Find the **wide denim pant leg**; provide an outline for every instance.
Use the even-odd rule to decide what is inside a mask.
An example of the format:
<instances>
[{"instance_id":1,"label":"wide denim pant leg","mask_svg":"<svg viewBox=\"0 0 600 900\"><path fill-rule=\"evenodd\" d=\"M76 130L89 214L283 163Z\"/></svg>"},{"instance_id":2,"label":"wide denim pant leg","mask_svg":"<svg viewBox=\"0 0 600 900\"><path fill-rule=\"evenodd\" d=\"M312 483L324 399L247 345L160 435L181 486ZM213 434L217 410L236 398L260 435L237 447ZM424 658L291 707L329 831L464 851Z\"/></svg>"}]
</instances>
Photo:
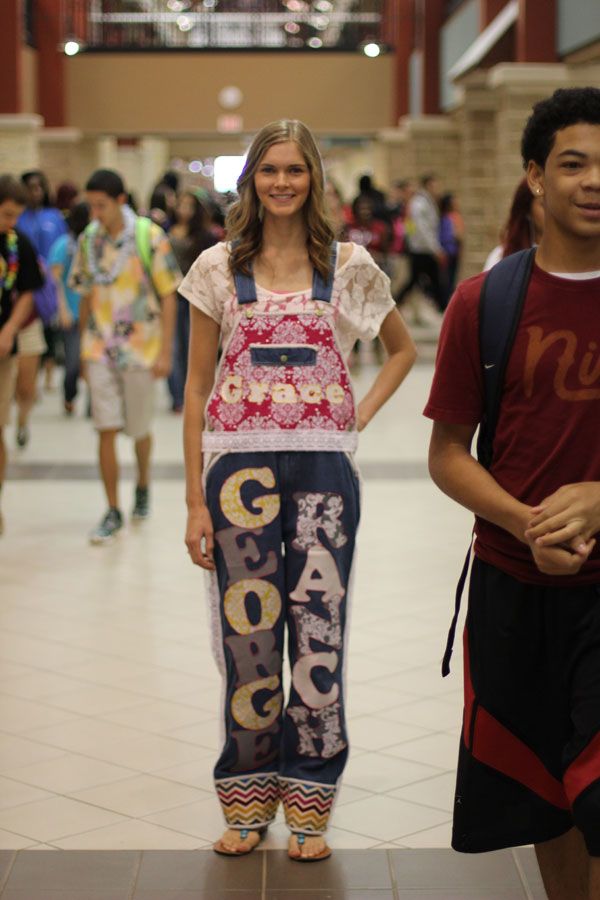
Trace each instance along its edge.
<instances>
[{"instance_id":1,"label":"wide denim pant leg","mask_svg":"<svg viewBox=\"0 0 600 900\"><path fill-rule=\"evenodd\" d=\"M348 752L344 707L344 687L346 615L359 513L359 482L353 463L346 454L334 452L279 452L271 453L225 453L207 466L206 495L215 530L216 577L212 579L211 599L214 649L224 680L224 745L215 769L215 784L228 826L235 828L260 828L272 822L281 799L289 829L308 834L324 833ZM286 626L291 679L288 700L284 710L282 674Z\"/></svg>"}]
</instances>

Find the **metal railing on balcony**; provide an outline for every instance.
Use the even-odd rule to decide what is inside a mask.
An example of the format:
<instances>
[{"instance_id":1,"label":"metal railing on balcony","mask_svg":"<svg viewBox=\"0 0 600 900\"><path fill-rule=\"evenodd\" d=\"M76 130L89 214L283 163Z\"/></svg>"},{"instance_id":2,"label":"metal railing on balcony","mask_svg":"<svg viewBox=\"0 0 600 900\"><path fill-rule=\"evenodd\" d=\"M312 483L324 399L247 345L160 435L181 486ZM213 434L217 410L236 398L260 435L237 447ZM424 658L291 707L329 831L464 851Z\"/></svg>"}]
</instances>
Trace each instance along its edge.
<instances>
[{"instance_id":1,"label":"metal railing on balcony","mask_svg":"<svg viewBox=\"0 0 600 900\"><path fill-rule=\"evenodd\" d=\"M383 43L385 17L382 12L382 0L63 0L63 32L65 40L76 39L83 49L94 50L154 51L167 50L319 50L356 51L369 42Z\"/></svg>"}]
</instances>

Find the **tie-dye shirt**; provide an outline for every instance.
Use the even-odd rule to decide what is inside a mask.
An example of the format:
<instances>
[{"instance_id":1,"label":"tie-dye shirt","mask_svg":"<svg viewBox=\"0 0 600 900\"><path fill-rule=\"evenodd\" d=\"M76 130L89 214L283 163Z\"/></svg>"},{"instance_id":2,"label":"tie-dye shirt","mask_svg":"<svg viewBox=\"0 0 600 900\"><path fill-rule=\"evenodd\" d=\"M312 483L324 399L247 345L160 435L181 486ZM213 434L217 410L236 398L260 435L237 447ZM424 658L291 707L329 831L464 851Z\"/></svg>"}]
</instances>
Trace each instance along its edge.
<instances>
[{"instance_id":1,"label":"tie-dye shirt","mask_svg":"<svg viewBox=\"0 0 600 900\"><path fill-rule=\"evenodd\" d=\"M150 230L150 240L152 251L152 284L132 242L132 250L121 270L110 284L95 283L87 257L87 242L82 234L79 239L68 282L72 288L90 296L88 322L82 337L82 359L110 362L122 369L137 368L149 369L153 366L161 350L162 338L161 308L159 299L175 292L182 278L167 235L159 226L153 223ZM100 271L109 272L119 255L126 232L114 239L100 226L93 244L99 257L97 264Z\"/></svg>"}]
</instances>

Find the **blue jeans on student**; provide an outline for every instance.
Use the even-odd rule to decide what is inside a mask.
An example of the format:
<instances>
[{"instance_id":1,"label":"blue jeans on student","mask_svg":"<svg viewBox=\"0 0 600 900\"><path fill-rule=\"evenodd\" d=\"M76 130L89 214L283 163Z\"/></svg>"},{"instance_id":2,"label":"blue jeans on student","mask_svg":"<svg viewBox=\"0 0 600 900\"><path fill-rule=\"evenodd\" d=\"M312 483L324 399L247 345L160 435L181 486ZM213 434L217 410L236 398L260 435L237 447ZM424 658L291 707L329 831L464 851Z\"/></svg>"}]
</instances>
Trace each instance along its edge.
<instances>
[{"instance_id":1,"label":"blue jeans on student","mask_svg":"<svg viewBox=\"0 0 600 900\"><path fill-rule=\"evenodd\" d=\"M76 322L68 328L61 328L61 334L64 346L65 360L64 393L64 399L66 403L71 403L77 395L77 387L80 370L80 334L79 323Z\"/></svg>"},{"instance_id":2,"label":"blue jeans on student","mask_svg":"<svg viewBox=\"0 0 600 900\"><path fill-rule=\"evenodd\" d=\"M320 835L326 828L337 785L347 759L348 745L344 713L344 686L346 614L360 504L358 478L352 459L343 452L285 452L225 453L207 466L206 497L214 528L216 572L212 588L211 605L217 661L225 681L225 742L215 769L216 788L229 828L262 827L272 821L280 800L291 831ZM291 682L285 709L282 687L282 672L286 629Z\"/></svg>"}]
</instances>

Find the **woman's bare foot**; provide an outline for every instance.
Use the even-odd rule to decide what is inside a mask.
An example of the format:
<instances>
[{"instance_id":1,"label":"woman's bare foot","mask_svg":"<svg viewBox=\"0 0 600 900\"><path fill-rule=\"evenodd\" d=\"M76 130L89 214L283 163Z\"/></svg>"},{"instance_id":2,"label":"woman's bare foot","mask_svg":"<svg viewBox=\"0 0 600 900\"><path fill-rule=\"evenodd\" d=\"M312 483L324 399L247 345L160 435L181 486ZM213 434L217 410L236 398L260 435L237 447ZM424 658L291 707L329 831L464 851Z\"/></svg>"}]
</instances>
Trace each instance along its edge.
<instances>
[{"instance_id":1,"label":"woman's bare foot","mask_svg":"<svg viewBox=\"0 0 600 900\"><path fill-rule=\"evenodd\" d=\"M214 844L213 849L218 853L226 855L243 855L251 852L260 842L262 835L259 831L255 831L246 829L239 830L235 829L228 829L221 838Z\"/></svg>"},{"instance_id":2,"label":"woman's bare foot","mask_svg":"<svg viewBox=\"0 0 600 900\"><path fill-rule=\"evenodd\" d=\"M315 861L328 858L331 854L331 850L328 846L323 836L308 836L301 834L292 834L289 839L288 846L288 854L291 859L301 861Z\"/></svg>"}]
</instances>

